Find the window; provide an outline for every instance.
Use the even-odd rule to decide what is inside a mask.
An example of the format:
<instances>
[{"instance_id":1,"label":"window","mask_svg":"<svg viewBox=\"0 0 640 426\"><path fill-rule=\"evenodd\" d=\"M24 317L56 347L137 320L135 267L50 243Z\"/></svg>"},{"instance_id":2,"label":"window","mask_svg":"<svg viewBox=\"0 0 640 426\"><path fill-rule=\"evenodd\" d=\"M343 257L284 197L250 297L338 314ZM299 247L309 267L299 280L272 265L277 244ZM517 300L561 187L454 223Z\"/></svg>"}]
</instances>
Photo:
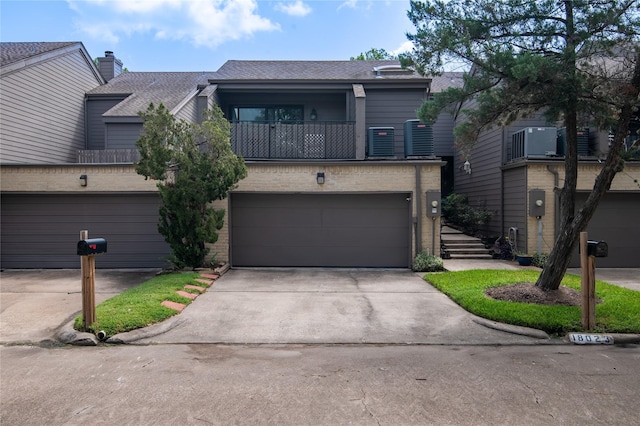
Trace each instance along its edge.
<instances>
[{"instance_id":1,"label":"window","mask_svg":"<svg viewBox=\"0 0 640 426\"><path fill-rule=\"evenodd\" d=\"M295 123L304 121L304 111L302 106L277 106L253 107L235 106L233 109L233 121L251 121L266 122Z\"/></svg>"}]
</instances>

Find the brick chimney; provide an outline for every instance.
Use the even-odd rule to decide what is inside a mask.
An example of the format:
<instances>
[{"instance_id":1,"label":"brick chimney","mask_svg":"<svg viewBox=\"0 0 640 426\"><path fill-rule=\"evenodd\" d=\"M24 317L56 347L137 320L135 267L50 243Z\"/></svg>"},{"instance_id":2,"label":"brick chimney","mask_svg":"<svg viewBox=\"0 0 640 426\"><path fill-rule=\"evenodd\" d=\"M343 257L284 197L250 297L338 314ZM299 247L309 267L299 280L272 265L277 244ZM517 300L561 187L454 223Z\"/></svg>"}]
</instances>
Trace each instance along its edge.
<instances>
[{"instance_id":1,"label":"brick chimney","mask_svg":"<svg viewBox=\"0 0 640 426\"><path fill-rule=\"evenodd\" d=\"M103 77L107 82L122 73L123 65L121 61L117 59L112 51L105 51L104 57L98 57L98 69Z\"/></svg>"}]
</instances>

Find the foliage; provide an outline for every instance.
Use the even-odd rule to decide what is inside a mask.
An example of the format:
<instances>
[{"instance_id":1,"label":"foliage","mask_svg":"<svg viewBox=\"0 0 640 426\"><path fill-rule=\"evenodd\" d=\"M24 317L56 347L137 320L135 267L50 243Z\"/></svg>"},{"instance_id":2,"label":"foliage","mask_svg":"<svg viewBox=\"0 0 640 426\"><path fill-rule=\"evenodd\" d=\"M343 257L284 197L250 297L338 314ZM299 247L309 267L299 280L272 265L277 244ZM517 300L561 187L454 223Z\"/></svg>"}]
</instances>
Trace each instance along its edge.
<instances>
[{"instance_id":1,"label":"foliage","mask_svg":"<svg viewBox=\"0 0 640 426\"><path fill-rule=\"evenodd\" d=\"M468 197L462 194L452 193L442 201L442 214L448 223L461 227L468 233L474 234L483 226L489 223L492 217L492 213L487 208L477 208L469 205Z\"/></svg>"},{"instance_id":2,"label":"foliage","mask_svg":"<svg viewBox=\"0 0 640 426\"><path fill-rule=\"evenodd\" d=\"M495 259L510 260L514 260L514 255L512 245L508 237L503 237L501 236L495 240L494 244L491 250L492 257Z\"/></svg>"},{"instance_id":3,"label":"foliage","mask_svg":"<svg viewBox=\"0 0 640 426\"><path fill-rule=\"evenodd\" d=\"M441 258L434 255L429 254L426 252L420 252L415 256L412 268L413 271L418 272L436 272L444 270L443 262Z\"/></svg>"},{"instance_id":4,"label":"foliage","mask_svg":"<svg viewBox=\"0 0 640 426\"><path fill-rule=\"evenodd\" d=\"M398 56L389 53L384 49L379 49L373 48L368 51L363 53L361 53L355 57L350 58L351 61L358 60L393 60L398 59Z\"/></svg>"},{"instance_id":5,"label":"foliage","mask_svg":"<svg viewBox=\"0 0 640 426\"><path fill-rule=\"evenodd\" d=\"M145 122L143 132L136 145L140 150L140 159L136 166L136 172L148 178L156 180L162 202L158 229L173 250L170 260L177 268L202 266L209 250L205 243L216 243L218 231L223 225L225 210L214 210L211 204L214 200L224 199L237 182L247 176L244 161L233 153L230 144L230 125L218 107L206 113L202 124L188 123L183 120L178 121L161 103L157 108L152 103L146 111L139 114Z\"/></svg>"},{"instance_id":6,"label":"foliage","mask_svg":"<svg viewBox=\"0 0 640 426\"><path fill-rule=\"evenodd\" d=\"M106 333L107 338L119 333L125 332L140 328L159 322L176 314L176 310L162 306L161 303L166 300L188 305L192 300L177 294L176 290L190 291L183 288L187 284L195 284L199 286L206 286L201 283L194 281L199 275L195 273L172 273L174 274L161 275L130 289L99 304L96 308L96 321L86 330L95 333L101 330ZM82 315L75 318L74 327L79 330L83 329Z\"/></svg>"},{"instance_id":7,"label":"foliage","mask_svg":"<svg viewBox=\"0 0 640 426\"><path fill-rule=\"evenodd\" d=\"M548 258L548 254L546 253L540 253L536 252L533 256L533 260L532 264L537 267L542 268L543 268L546 263Z\"/></svg>"},{"instance_id":8,"label":"foliage","mask_svg":"<svg viewBox=\"0 0 640 426\"><path fill-rule=\"evenodd\" d=\"M415 45L411 57L403 59L424 73L439 74L449 61L464 61L471 69L464 77L463 87L453 88L434 94L434 100L425 102L418 112L419 119L432 123L444 108L461 106L455 131L455 144L461 154L468 159L479 134L493 126L502 126L535 112L543 112L550 123L560 122L567 130L564 183L559 192L560 208L558 238L549 256L547 265L536 284L544 289L557 289L568 266L571 252L575 246L580 232L585 229L603 195L610 187L616 173L623 169L624 162L620 154L632 118L638 112L640 84L640 11L635 0L590 1L586 0L542 0L534 1L506 0L498 2L491 0L434 0L413 1L408 15L417 31L407 36ZM589 125L613 130L615 137L586 203L576 212L576 195L578 164L578 128Z\"/></svg>"},{"instance_id":9,"label":"foliage","mask_svg":"<svg viewBox=\"0 0 640 426\"><path fill-rule=\"evenodd\" d=\"M486 288L525 282L535 283L540 273L534 270L519 271L497 270L470 270L466 271L426 274L425 279L469 312L494 321L539 329L553 334L557 334L581 330L581 307L575 306L542 305L494 300L485 295ZM596 280L596 297L603 301L596 306L596 331L615 333L640 333L640 324L637 320L640 316L640 292L613 285ZM579 276L568 274L562 279L562 285L579 290L581 285Z\"/></svg>"}]
</instances>

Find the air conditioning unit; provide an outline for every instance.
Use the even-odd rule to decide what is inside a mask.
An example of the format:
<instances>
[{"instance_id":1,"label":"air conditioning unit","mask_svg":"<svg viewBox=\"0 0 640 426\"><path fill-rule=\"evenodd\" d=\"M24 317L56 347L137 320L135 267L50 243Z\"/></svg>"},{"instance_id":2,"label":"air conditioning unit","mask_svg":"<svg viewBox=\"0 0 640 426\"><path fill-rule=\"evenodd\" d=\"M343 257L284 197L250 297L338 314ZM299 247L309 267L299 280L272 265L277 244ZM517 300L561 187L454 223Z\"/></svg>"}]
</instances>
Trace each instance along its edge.
<instances>
[{"instance_id":1,"label":"air conditioning unit","mask_svg":"<svg viewBox=\"0 0 640 426\"><path fill-rule=\"evenodd\" d=\"M368 132L368 156L394 156L394 127L369 127Z\"/></svg>"},{"instance_id":2,"label":"air conditioning unit","mask_svg":"<svg viewBox=\"0 0 640 426\"><path fill-rule=\"evenodd\" d=\"M522 158L529 158L555 156L557 147L557 129L554 127L529 127L516 132L512 135L511 146L511 159Z\"/></svg>"},{"instance_id":3,"label":"air conditioning unit","mask_svg":"<svg viewBox=\"0 0 640 426\"><path fill-rule=\"evenodd\" d=\"M405 156L432 156L434 153L434 146L432 125L422 123L417 119L404 121L404 142Z\"/></svg>"},{"instance_id":4,"label":"air conditioning unit","mask_svg":"<svg viewBox=\"0 0 640 426\"><path fill-rule=\"evenodd\" d=\"M578 128L578 156L586 156L590 155L590 139L589 128ZM558 129L557 144L557 154L562 156L566 155L566 128Z\"/></svg>"}]
</instances>

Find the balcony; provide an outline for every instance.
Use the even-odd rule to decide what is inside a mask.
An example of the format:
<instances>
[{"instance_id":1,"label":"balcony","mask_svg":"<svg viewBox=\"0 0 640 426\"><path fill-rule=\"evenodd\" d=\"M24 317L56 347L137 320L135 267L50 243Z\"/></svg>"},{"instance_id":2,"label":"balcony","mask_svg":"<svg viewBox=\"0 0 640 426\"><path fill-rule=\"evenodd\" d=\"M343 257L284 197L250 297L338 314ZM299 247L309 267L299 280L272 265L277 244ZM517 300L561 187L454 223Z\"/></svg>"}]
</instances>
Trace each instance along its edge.
<instances>
[{"instance_id":1,"label":"balcony","mask_svg":"<svg viewBox=\"0 0 640 426\"><path fill-rule=\"evenodd\" d=\"M140 156L138 149L117 149L95 150L79 150L77 160L78 164L131 164L137 162Z\"/></svg>"},{"instance_id":2,"label":"balcony","mask_svg":"<svg viewBox=\"0 0 640 426\"><path fill-rule=\"evenodd\" d=\"M355 122L311 121L300 123L276 123L249 121L247 122L231 122L231 144L235 153L247 159L356 159L356 153Z\"/></svg>"}]
</instances>

